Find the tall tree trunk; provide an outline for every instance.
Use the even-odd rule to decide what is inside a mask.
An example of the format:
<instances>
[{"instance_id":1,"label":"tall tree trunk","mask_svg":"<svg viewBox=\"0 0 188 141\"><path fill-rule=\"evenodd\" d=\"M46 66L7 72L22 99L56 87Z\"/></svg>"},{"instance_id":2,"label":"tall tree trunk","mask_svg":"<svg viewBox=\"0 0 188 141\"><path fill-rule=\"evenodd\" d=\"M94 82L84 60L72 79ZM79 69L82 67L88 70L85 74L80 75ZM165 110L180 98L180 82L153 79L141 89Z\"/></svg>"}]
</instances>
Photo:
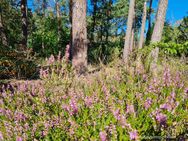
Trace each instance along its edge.
<instances>
[{"instance_id":1,"label":"tall tree trunk","mask_svg":"<svg viewBox=\"0 0 188 141\"><path fill-rule=\"evenodd\" d=\"M22 41L22 45L23 49L26 49L27 47L27 38L28 34L27 29L28 25L27 24L27 0L21 0L21 6L22 20L22 36L23 34Z\"/></svg>"},{"instance_id":2,"label":"tall tree trunk","mask_svg":"<svg viewBox=\"0 0 188 141\"><path fill-rule=\"evenodd\" d=\"M145 0L143 10L142 21L141 30L139 44L139 48L140 50L143 46L144 42L144 34L146 21L147 11L147 1ZM143 65L141 61L141 55L139 52L138 55L136 63L136 68L137 66L136 70L141 73L143 72Z\"/></svg>"},{"instance_id":3,"label":"tall tree trunk","mask_svg":"<svg viewBox=\"0 0 188 141\"><path fill-rule=\"evenodd\" d=\"M44 20L46 16L46 4L47 6L46 0L43 0L42 3L42 22L44 22ZM45 37L42 37L42 51L44 54L45 50L45 46L44 39L43 38ZM44 25L45 24L43 24L43 25ZM44 28L44 27L43 26L43 28Z\"/></svg>"},{"instance_id":4,"label":"tall tree trunk","mask_svg":"<svg viewBox=\"0 0 188 141\"><path fill-rule=\"evenodd\" d=\"M43 0L42 3L42 11L43 17L45 17L46 5L47 5L46 2L47 4L46 0Z\"/></svg>"},{"instance_id":5,"label":"tall tree trunk","mask_svg":"<svg viewBox=\"0 0 188 141\"><path fill-rule=\"evenodd\" d=\"M129 52L131 39L131 35L133 24L135 9L134 11L135 4L135 0L130 0L129 9L128 19L127 24L127 28L125 40L124 47L123 55L123 59L125 63L128 63L129 56Z\"/></svg>"},{"instance_id":6,"label":"tall tree trunk","mask_svg":"<svg viewBox=\"0 0 188 141\"><path fill-rule=\"evenodd\" d=\"M108 1L110 2L107 2L107 14L106 12L107 16L106 23L107 24L105 28L106 32L106 43L108 43L109 33L110 27L111 13L113 1L111 0Z\"/></svg>"},{"instance_id":7,"label":"tall tree trunk","mask_svg":"<svg viewBox=\"0 0 188 141\"><path fill-rule=\"evenodd\" d=\"M166 15L166 12L168 4L168 0L160 0L159 3L158 9L156 17L156 21L152 35L151 42L152 43L160 42L161 41L163 29ZM150 71L151 69L155 75L157 71L157 64L159 49L157 46L156 48L152 50L151 55L152 59Z\"/></svg>"},{"instance_id":8,"label":"tall tree trunk","mask_svg":"<svg viewBox=\"0 0 188 141\"><path fill-rule=\"evenodd\" d=\"M96 19L97 5L97 0L92 0L93 6L93 14L92 19L93 23L92 24L92 28L91 41L92 43L94 40L94 35L96 23Z\"/></svg>"},{"instance_id":9,"label":"tall tree trunk","mask_svg":"<svg viewBox=\"0 0 188 141\"><path fill-rule=\"evenodd\" d=\"M56 2L56 12L58 24L58 41L60 44L62 30L61 23L61 15L60 6L59 2Z\"/></svg>"},{"instance_id":10,"label":"tall tree trunk","mask_svg":"<svg viewBox=\"0 0 188 141\"><path fill-rule=\"evenodd\" d=\"M73 4L72 2L72 63L74 67L77 71L78 73L82 73L85 71L87 64L87 36L86 19L86 12L87 4L86 0L72 0Z\"/></svg>"},{"instance_id":11,"label":"tall tree trunk","mask_svg":"<svg viewBox=\"0 0 188 141\"><path fill-rule=\"evenodd\" d=\"M7 38L5 33L3 24L2 11L0 11L0 33L2 45L7 46L8 46L8 43ZM1 10L1 9L0 8L0 10Z\"/></svg>"},{"instance_id":12,"label":"tall tree trunk","mask_svg":"<svg viewBox=\"0 0 188 141\"><path fill-rule=\"evenodd\" d=\"M149 42L151 38L151 34L152 30L151 32L152 28L151 30L151 23L152 25L151 20L152 8L153 0L150 0L149 7L148 20L148 29L146 37L146 41Z\"/></svg>"},{"instance_id":13,"label":"tall tree trunk","mask_svg":"<svg viewBox=\"0 0 188 141\"><path fill-rule=\"evenodd\" d=\"M141 49L143 45L144 41L144 37L145 25L146 21L147 7L147 1L145 1L144 4L143 12L142 19L141 31L140 36L139 45L139 49Z\"/></svg>"}]
</instances>

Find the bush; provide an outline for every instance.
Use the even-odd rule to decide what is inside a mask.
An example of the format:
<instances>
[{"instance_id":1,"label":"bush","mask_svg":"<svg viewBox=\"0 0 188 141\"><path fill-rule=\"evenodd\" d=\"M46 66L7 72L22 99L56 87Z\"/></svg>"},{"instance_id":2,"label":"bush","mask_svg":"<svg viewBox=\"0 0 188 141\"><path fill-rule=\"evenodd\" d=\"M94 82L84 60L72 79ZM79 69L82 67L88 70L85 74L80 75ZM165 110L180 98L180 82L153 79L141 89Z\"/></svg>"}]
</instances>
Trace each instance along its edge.
<instances>
[{"instance_id":1,"label":"bush","mask_svg":"<svg viewBox=\"0 0 188 141\"><path fill-rule=\"evenodd\" d=\"M52 55L47 62L50 67L41 69L40 74L42 81L18 83L7 87L2 87L0 103L0 139L9 140L103 140L143 140L153 136L158 136L165 137L169 136L178 137L187 133L188 113L188 91L180 71L175 73L166 67L163 72L157 77L152 77L146 74L130 73L130 69L126 70L123 66L116 62L116 65L112 67L105 67L97 73L79 77L75 76L73 71L70 65L66 63L66 60L55 60ZM13 86L13 90L9 89Z\"/></svg>"}]
</instances>

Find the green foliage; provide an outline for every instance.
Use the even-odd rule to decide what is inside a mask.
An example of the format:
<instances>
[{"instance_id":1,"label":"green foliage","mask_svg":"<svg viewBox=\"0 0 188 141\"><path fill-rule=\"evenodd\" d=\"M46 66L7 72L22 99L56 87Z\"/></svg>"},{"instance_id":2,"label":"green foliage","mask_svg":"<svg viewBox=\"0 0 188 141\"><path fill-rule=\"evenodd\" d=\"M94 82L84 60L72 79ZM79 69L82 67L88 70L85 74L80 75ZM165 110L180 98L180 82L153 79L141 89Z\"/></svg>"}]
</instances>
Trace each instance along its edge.
<instances>
[{"instance_id":1,"label":"green foliage","mask_svg":"<svg viewBox=\"0 0 188 141\"><path fill-rule=\"evenodd\" d=\"M163 42L159 43L158 43L154 45L151 46L155 47L159 47L163 53L164 53L168 55L176 56L180 56L184 55L187 56L188 54L188 42L182 43L184 44L178 44L173 42L165 43L161 43Z\"/></svg>"},{"instance_id":2,"label":"green foliage","mask_svg":"<svg viewBox=\"0 0 188 141\"><path fill-rule=\"evenodd\" d=\"M166 22L163 30L162 42L168 43L169 42L173 42L178 44L182 44L186 42L188 39L188 17L184 17L182 20L178 21L177 22L175 25L171 25L170 23Z\"/></svg>"}]
</instances>

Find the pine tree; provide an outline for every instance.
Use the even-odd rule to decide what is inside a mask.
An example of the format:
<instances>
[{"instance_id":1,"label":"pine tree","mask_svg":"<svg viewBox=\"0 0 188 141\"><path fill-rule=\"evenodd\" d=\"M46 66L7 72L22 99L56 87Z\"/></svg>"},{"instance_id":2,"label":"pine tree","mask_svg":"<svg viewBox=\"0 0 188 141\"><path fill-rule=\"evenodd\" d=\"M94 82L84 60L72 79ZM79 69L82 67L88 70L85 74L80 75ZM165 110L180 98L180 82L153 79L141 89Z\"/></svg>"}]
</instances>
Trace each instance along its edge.
<instances>
[{"instance_id":1,"label":"pine tree","mask_svg":"<svg viewBox=\"0 0 188 141\"><path fill-rule=\"evenodd\" d=\"M152 43L160 42L162 37L163 30L166 14L166 12L168 4L168 0L160 0L159 2L158 9L156 17L156 20L154 28L152 35L151 42ZM153 49L151 53L152 61L150 70L152 70L155 75L157 71L157 63L159 51L159 48L157 47L154 49Z\"/></svg>"},{"instance_id":2,"label":"pine tree","mask_svg":"<svg viewBox=\"0 0 188 141\"><path fill-rule=\"evenodd\" d=\"M72 0L71 8L72 10L72 17L71 15L72 21L72 63L75 68L76 69L78 73L82 73L85 71L87 64L87 36L86 19L86 10L87 4L86 0Z\"/></svg>"},{"instance_id":3,"label":"pine tree","mask_svg":"<svg viewBox=\"0 0 188 141\"><path fill-rule=\"evenodd\" d=\"M4 29L3 21L2 14L2 7L0 7L0 31L1 41L3 46L8 46L8 43L6 35Z\"/></svg>"},{"instance_id":4,"label":"pine tree","mask_svg":"<svg viewBox=\"0 0 188 141\"><path fill-rule=\"evenodd\" d=\"M22 21L22 36L23 34L22 41L22 45L23 49L26 49L27 47L27 39L28 35L27 30L28 25L27 22L27 0L21 0L21 7Z\"/></svg>"},{"instance_id":5,"label":"pine tree","mask_svg":"<svg viewBox=\"0 0 188 141\"><path fill-rule=\"evenodd\" d=\"M125 40L124 47L123 55L123 59L125 63L128 63L129 56L130 52L129 53L130 48L131 36L132 29L133 27L133 23L135 11L134 9L135 5L135 0L130 0L129 9L128 19L127 23L127 27Z\"/></svg>"},{"instance_id":6,"label":"pine tree","mask_svg":"<svg viewBox=\"0 0 188 141\"><path fill-rule=\"evenodd\" d=\"M143 12L142 19L142 23L140 36L139 45L139 49L141 49L143 45L144 41L144 34L146 21L147 7L147 1L145 1L144 4Z\"/></svg>"}]
</instances>

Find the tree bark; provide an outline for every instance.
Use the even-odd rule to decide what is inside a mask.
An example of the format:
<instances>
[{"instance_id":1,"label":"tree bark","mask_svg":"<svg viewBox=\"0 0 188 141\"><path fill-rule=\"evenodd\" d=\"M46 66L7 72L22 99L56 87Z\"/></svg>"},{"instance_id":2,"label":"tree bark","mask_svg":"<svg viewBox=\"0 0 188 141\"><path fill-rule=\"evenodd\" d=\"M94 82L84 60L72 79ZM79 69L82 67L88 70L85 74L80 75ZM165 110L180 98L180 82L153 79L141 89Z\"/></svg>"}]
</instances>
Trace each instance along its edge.
<instances>
[{"instance_id":1,"label":"tree bark","mask_svg":"<svg viewBox=\"0 0 188 141\"><path fill-rule=\"evenodd\" d=\"M144 37L145 25L146 21L147 7L147 3L145 0L144 5L142 19L141 31L140 36L139 44L139 48L140 50L143 46L144 41Z\"/></svg>"},{"instance_id":2,"label":"tree bark","mask_svg":"<svg viewBox=\"0 0 188 141\"><path fill-rule=\"evenodd\" d=\"M7 38L5 33L3 24L2 11L0 11L0 31L1 41L3 46L8 46L8 43ZM1 10L1 9L0 8L0 10Z\"/></svg>"},{"instance_id":3,"label":"tree bark","mask_svg":"<svg viewBox=\"0 0 188 141\"><path fill-rule=\"evenodd\" d=\"M44 18L45 16L46 11L45 13L46 10L46 4L47 6L46 2L47 4L46 0L43 0L42 3L42 13Z\"/></svg>"},{"instance_id":4,"label":"tree bark","mask_svg":"<svg viewBox=\"0 0 188 141\"><path fill-rule=\"evenodd\" d=\"M168 0L160 0L159 3L158 9L156 17L156 21L152 35L151 42L152 43L160 42L161 41L163 29L166 15L166 12L168 4ZM154 74L157 72L157 64L159 49L157 46L156 48L152 50L151 54L152 60L150 70L152 70Z\"/></svg>"},{"instance_id":5,"label":"tree bark","mask_svg":"<svg viewBox=\"0 0 188 141\"><path fill-rule=\"evenodd\" d=\"M27 0L21 0L21 6L22 20L22 36L23 34L22 41L22 45L23 49L26 49L27 47L27 35L28 37L27 29L28 25L27 24Z\"/></svg>"},{"instance_id":6,"label":"tree bark","mask_svg":"<svg viewBox=\"0 0 188 141\"><path fill-rule=\"evenodd\" d=\"M149 42L151 38L151 29L152 31L151 27L151 23L152 25L151 20L152 8L153 0L150 0L149 7L148 20L148 29L146 37L146 41Z\"/></svg>"},{"instance_id":7,"label":"tree bark","mask_svg":"<svg viewBox=\"0 0 188 141\"><path fill-rule=\"evenodd\" d=\"M58 24L58 42L60 42L62 29L61 24L61 15L60 6L59 2L56 2L56 12Z\"/></svg>"},{"instance_id":8,"label":"tree bark","mask_svg":"<svg viewBox=\"0 0 188 141\"><path fill-rule=\"evenodd\" d=\"M94 35L96 23L96 19L97 5L97 0L92 0L93 6L93 12L92 21L93 19L92 28L91 41L92 42L96 41L94 39Z\"/></svg>"},{"instance_id":9,"label":"tree bark","mask_svg":"<svg viewBox=\"0 0 188 141\"><path fill-rule=\"evenodd\" d=\"M129 52L131 39L131 34L133 26L134 15L135 11L134 9L135 5L135 0L130 0L129 9L128 19L127 24L127 28L125 40L124 47L123 55L123 59L125 63L128 63L129 56Z\"/></svg>"},{"instance_id":10,"label":"tree bark","mask_svg":"<svg viewBox=\"0 0 188 141\"><path fill-rule=\"evenodd\" d=\"M87 36L86 19L86 12L87 4L86 0L72 0L73 4L72 2L72 62L73 66L77 71L79 73L84 73L85 70L87 65Z\"/></svg>"},{"instance_id":11,"label":"tree bark","mask_svg":"<svg viewBox=\"0 0 188 141\"><path fill-rule=\"evenodd\" d=\"M143 46L144 42L144 34L146 21L147 9L147 1L145 0L143 10L142 20L141 31L140 35L139 46L138 46L140 50ZM138 55L136 63L136 70L141 73L143 73L143 65L141 61L141 55L139 52Z\"/></svg>"},{"instance_id":12,"label":"tree bark","mask_svg":"<svg viewBox=\"0 0 188 141\"><path fill-rule=\"evenodd\" d=\"M134 48L134 40L135 42L134 37L134 29L133 27L131 33L131 37L130 46L129 53L133 53L132 52Z\"/></svg>"}]
</instances>

